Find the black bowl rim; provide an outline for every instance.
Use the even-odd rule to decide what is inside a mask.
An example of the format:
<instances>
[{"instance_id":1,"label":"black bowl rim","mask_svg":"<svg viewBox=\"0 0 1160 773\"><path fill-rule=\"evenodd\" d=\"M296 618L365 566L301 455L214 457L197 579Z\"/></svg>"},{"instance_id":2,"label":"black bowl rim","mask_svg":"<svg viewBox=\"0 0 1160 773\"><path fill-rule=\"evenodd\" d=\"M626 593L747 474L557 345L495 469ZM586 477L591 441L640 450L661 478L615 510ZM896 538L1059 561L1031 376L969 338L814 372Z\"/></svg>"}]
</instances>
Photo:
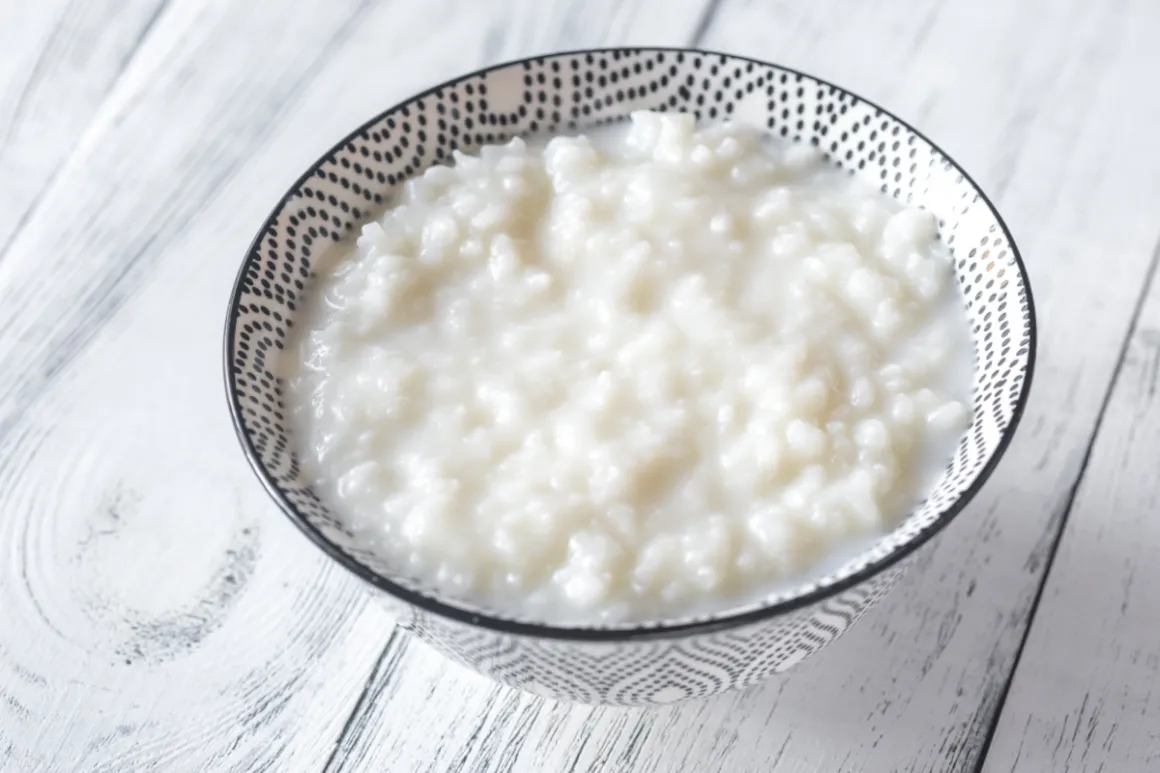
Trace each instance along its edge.
<instances>
[{"instance_id":1,"label":"black bowl rim","mask_svg":"<svg viewBox=\"0 0 1160 773\"><path fill-rule=\"evenodd\" d=\"M225 332L223 361L227 399L235 431L248 462L266 490L292 522L329 557L362 580L405 603L453 621L503 634L544 639L594 643L691 636L754 624L798 611L847 591L901 562L927 543L958 515L984 486L1008 448L1025 411L1032 384L1036 361L1038 337L1034 302L1028 273L1020 252L1001 214L971 176L936 144L909 123L874 102L826 80L789 67L735 54L694 48L654 46L625 46L570 50L530 56L488 66L438 84L375 115L329 149L294 182L266 218L247 251L232 288ZM775 68L846 93L894 120L927 143L956 169L978 194L995 217L1011 249L1026 294L1029 319L1029 333L1026 376L1010 422L993 453L971 485L927 527L883 557L837 581L775 603L724 616L671 624L646 622L632 627L570 627L520 621L468 610L412 590L387 579L351 558L317 529L289 502L260 460L243 425L232 367L234 333L246 269L259 252L262 239L293 195L332 156L400 106L480 75L543 59L588 54L651 52L723 57Z\"/></svg>"}]
</instances>

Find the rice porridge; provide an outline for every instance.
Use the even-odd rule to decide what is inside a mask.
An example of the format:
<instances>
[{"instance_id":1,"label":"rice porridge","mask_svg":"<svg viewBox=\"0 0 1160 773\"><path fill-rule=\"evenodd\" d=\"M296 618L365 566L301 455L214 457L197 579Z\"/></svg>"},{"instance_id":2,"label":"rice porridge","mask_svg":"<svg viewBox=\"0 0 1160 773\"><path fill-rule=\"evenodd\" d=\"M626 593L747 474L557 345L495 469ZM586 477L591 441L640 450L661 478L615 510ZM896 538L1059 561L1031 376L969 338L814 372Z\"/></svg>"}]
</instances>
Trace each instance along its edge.
<instances>
[{"instance_id":1,"label":"rice porridge","mask_svg":"<svg viewBox=\"0 0 1160 773\"><path fill-rule=\"evenodd\" d=\"M303 467L328 505L393 565L445 593L509 615L560 623L651 620L726 608L812 574L899 523L933 484L968 426L973 348L949 258L930 213L908 208L831 166L811 147L774 141L756 130L730 125L697 126L689 115L640 112L629 121L579 136L485 147L408 182L396 205L319 265L313 301L298 321L298 344L285 363L287 397Z\"/></svg>"}]
</instances>

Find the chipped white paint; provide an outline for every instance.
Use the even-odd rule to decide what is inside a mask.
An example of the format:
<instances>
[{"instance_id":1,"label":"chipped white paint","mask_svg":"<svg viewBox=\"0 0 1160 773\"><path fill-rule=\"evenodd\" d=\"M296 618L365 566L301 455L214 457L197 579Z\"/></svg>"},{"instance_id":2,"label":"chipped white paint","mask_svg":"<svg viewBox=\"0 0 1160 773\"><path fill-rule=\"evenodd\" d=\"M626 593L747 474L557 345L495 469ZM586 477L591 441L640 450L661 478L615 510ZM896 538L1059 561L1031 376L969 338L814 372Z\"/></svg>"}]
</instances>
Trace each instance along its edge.
<instances>
[{"instance_id":1,"label":"chipped white paint","mask_svg":"<svg viewBox=\"0 0 1160 773\"><path fill-rule=\"evenodd\" d=\"M1160 71L1160 7L1148 0L1103 4L1072 0L761 3L741 0L597 2L337 0L178 0L81 3L52 0L0 8L0 203L0 727L0 771L443 770L976 771L993 724L999 722L985 770L1152 770L1160 747L1153 617L1160 586L1146 551L1155 496L1157 299L1140 316L1020 666L1015 665L1033 604L1099 416L1160 235L1160 157L1150 151L1160 103L1145 74ZM740 694L648 712L573 707L496 687L399 634L359 585L328 565L276 512L245 468L227 420L219 380L220 323L234 270L257 222L299 171L349 127L426 85L488 62L539 51L624 42L701 45L781 62L829 78L887 105L931 135L994 195L1029 263L1041 319L1041 363L1022 432L987 490L922 559L903 586L842 640L780 681ZM999 707L1014 669L1010 702Z\"/></svg>"}]
</instances>

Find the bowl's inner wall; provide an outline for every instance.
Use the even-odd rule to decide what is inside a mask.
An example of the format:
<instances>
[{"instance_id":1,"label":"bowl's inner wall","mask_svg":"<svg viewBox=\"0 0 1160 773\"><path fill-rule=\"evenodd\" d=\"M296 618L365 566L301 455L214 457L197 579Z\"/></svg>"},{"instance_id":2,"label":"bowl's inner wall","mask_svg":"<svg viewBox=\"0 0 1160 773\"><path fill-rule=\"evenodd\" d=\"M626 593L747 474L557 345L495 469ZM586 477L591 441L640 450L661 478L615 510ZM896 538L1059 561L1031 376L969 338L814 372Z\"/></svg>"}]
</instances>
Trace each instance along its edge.
<instances>
[{"instance_id":1,"label":"bowl's inner wall","mask_svg":"<svg viewBox=\"0 0 1160 773\"><path fill-rule=\"evenodd\" d=\"M813 143L834 163L907 203L924 207L939 217L941 236L950 245L971 325L976 357L972 425L934 491L920 507L872 549L832 573L744 609L780 602L837 583L880 561L933 526L981 478L1017 414L1030 366L1032 323L1027 289L1013 248L996 213L958 168L909 127L846 91L778 67L718 54L644 49L554 55L492 69L440 86L387 112L347 138L300 181L275 211L242 268L227 336L227 369L243 434L262 477L279 502L331 545L378 576L375 583L434 597L419 581L398 574L359 544L304 480L285 419L276 363L310 282L314 260L380 212L397 186L458 150L465 151L517 135L573 129L617 118L637 109L693 112L699 119L740 121L765 128L774 135ZM460 610L503 617L455 600Z\"/></svg>"}]
</instances>

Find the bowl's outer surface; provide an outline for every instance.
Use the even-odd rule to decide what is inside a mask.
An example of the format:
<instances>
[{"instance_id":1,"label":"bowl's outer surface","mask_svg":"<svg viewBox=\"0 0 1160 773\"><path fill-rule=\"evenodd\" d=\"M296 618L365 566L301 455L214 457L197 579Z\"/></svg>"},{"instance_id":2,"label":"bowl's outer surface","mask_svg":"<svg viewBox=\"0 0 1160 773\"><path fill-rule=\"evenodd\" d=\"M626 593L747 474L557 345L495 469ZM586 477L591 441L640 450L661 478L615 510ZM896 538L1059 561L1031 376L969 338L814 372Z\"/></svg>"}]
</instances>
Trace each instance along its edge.
<instances>
[{"instance_id":1,"label":"bowl's outer surface","mask_svg":"<svg viewBox=\"0 0 1160 773\"><path fill-rule=\"evenodd\" d=\"M542 56L480 71L435 88L385 112L347 137L304 175L283 198L255 240L238 276L227 324L224 361L228 398L244 451L264 485L290 518L330 556L387 594L400 609L401 623L458 661L510 684L566 700L640 705L708 695L748 685L785 670L837 637L896 581L908 556L944 526L980 488L1009 442L1027 399L1035 353L1034 313L1026 273L1006 227L982 192L950 159L915 130L877 106L835 86L785 68L721 54L671 49L609 49ZM302 474L284 417L276 365L318 256L382 209L399 183L451 155L519 134L575 129L640 109L690 111L702 119L737 120L761 126L775 135L815 144L834 162L903 201L926 208L939 217L942 238L949 244L974 336L976 360L972 426L935 490L920 507L873 549L832 573L765 601L723 614L642 625L598 628L551 627L438 598L432 590L396 572L364 548L316 496Z\"/></svg>"}]
</instances>

